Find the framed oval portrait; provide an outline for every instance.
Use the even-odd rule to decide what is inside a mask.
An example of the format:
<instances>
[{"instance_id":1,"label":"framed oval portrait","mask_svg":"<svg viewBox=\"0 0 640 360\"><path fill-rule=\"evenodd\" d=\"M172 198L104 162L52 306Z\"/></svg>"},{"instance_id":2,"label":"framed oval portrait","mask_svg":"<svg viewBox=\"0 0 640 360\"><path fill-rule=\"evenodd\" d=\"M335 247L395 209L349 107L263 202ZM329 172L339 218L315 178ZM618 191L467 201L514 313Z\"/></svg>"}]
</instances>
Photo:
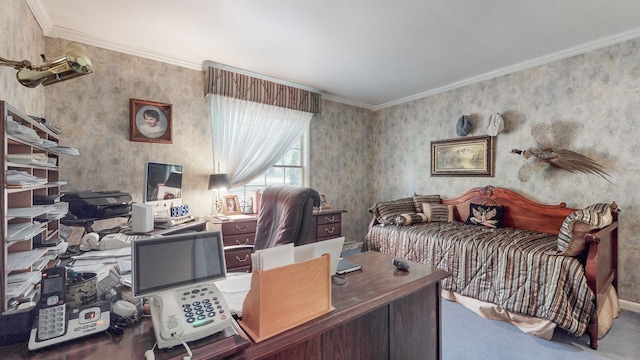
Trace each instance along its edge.
<instances>
[{"instance_id":1,"label":"framed oval portrait","mask_svg":"<svg viewBox=\"0 0 640 360\"><path fill-rule=\"evenodd\" d=\"M130 140L135 141L172 144L171 132L172 128L172 105L157 102L135 99L130 99Z\"/></svg>"}]
</instances>

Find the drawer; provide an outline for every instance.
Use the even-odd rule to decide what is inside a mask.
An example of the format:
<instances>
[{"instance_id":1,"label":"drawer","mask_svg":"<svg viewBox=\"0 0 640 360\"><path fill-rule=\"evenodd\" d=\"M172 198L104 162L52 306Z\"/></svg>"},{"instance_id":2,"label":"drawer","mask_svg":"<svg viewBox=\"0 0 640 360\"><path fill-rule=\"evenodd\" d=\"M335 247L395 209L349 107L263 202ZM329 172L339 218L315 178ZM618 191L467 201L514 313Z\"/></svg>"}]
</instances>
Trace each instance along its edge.
<instances>
[{"instance_id":1,"label":"drawer","mask_svg":"<svg viewBox=\"0 0 640 360\"><path fill-rule=\"evenodd\" d=\"M341 215L342 214L338 213L336 214L332 214L316 215L317 224L319 225L323 224L340 223L341 221Z\"/></svg>"},{"instance_id":2,"label":"drawer","mask_svg":"<svg viewBox=\"0 0 640 360\"><path fill-rule=\"evenodd\" d=\"M240 234L255 233L256 229L257 221L253 219L245 221L240 221L222 222L221 229L224 236L236 235Z\"/></svg>"},{"instance_id":3,"label":"drawer","mask_svg":"<svg viewBox=\"0 0 640 360\"><path fill-rule=\"evenodd\" d=\"M251 264L251 258L252 248L241 248L235 249L225 250L225 257L226 265L227 269L237 268L241 267L250 266Z\"/></svg>"},{"instance_id":4,"label":"drawer","mask_svg":"<svg viewBox=\"0 0 640 360\"><path fill-rule=\"evenodd\" d=\"M331 224L323 224L317 226L316 237L319 242L322 238L330 238L337 237L341 236L341 223L333 223Z\"/></svg>"},{"instance_id":5,"label":"drawer","mask_svg":"<svg viewBox=\"0 0 640 360\"><path fill-rule=\"evenodd\" d=\"M255 233L244 234L238 235L231 235L227 236L226 233L223 233L223 243L225 247L227 246L250 245L254 245L255 241Z\"/></svg>"}]
</instances>

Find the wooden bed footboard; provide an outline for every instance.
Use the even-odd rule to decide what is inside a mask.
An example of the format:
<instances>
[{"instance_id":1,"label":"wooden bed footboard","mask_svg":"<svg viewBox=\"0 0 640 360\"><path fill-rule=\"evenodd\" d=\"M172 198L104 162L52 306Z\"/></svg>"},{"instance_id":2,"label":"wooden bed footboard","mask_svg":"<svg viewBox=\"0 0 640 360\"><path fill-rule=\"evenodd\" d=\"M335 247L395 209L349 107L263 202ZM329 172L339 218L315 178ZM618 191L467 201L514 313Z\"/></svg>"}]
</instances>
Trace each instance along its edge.
<instances>
[{"instance_id":1,"label":"wooden bed footboard","mask_svg":"<svg viewBox=\"0 0 640 360\"><path fill-rule=\"evenodd\" d=\"M596 311L593 315L589 324L590 344L591 348L598 349L598 315L604 304L611 285L617 289L618 249L618 229L617 214L613 214L616 221L604 228L599 230L594 230L586 234L585 238L588 248L588 253L585 268L585 273L588 284L596 296Z\"/></svg>"},{"instance_id":2,"label":"wooden bed footboard","mask_svg":"<svg viewBox=\"0 0 640 360\"><path fill-rule=\"evenodd\" d=\"M531 200L511 190L504 188L498 188L490 186L473 188L455 197L441 199L441 203L454 206L455 220L463 222L468 218L470 204L505 206L503 221L504 226L557 235L566 217L579 209L567 208L565 202L555 205L542 204ZM602 229L593 230L585 235L588 251L585 267L585 274L588 285L594 293L596 298L596 312L592 317L589 325L590 345L593 349L597 349L598 331L598 312L604 305L610 286L617 288L618 231L617 212L612 212L614 222L608 226ZM369 224L370 228L378 223L375 214ZM366 240L363 244L363 251L369 250Z\"/></svg>"}]
</instances>

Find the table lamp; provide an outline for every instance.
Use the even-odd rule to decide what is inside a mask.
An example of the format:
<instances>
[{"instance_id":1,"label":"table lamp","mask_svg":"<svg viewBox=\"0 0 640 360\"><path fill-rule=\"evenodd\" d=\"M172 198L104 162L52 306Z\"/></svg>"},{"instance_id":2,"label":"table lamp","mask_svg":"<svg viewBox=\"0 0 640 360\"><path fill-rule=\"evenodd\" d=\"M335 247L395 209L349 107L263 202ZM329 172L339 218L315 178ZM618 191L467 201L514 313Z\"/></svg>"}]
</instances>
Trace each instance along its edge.
<instances>
[{"instance_id":1,"label":"table lamp","mask_svg":"<svg viewBox=\"0 0 640 360\"><path fill-rule=\"evenodd\" d=\"M220 199L220 192L227 189L230 185L229 178L227 174L212 174L209 178L209 183L208 190L214 190L215 194L214 204L215 212L214 216L220 214L221 206L222 208L222 203Z\"/></svg>"}]
</instances>

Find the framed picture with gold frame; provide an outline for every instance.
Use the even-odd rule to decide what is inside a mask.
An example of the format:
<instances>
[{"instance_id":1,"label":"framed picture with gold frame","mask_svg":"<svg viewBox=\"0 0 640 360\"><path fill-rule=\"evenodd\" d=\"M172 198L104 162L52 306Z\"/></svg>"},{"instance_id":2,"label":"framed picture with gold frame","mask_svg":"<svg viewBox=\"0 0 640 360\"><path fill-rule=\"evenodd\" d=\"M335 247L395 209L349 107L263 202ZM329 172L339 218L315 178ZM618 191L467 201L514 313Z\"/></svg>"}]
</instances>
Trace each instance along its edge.
<instances>
[{"instance_id":1,"label":"framed picture with gold frame","mask_svg":"<svg viewBox=\"0 0 640 360\"><path fill-rule=\"evenodd\" d=\"M130 141L148 142L155 143L172 144L172 105L168 104L144 100L134 99L130 99Z\"/></svg>"},{"instance_id":2,"label":"framed picture with gold frame","mask_svg":"<svg viewBox=\"0 0 640 360\"><path fill-rule=\"evenodd\" d=\"M330 206L328 202L325 194L320 194L320 205L319 209L322 210L330 209Z\"/></svg>"},{"instance_id":3,"label":"framed picture with gold frame","mask_svg":"<svg viewBox=\"0 0 640 360\"><path fill-rule=\"evenodd\" d=\"M223 211L224 215L235 215L240 214L242 213L237 195L226 195L228 196L224 196L223 207Z\"/></svg>"},{"instance_id":4,"label":"framed picture with gold frame","mask_svg":"<svg viewBox=\"0 0 640 360\"><path fill-rule=\"evenodd\" d=\"M489 136L477 136L458 139L440 140L431 142L431 176L482 176L493 177L495 170L494 159L495 153L493 137Z\"/></svg>"}]
</instances>

